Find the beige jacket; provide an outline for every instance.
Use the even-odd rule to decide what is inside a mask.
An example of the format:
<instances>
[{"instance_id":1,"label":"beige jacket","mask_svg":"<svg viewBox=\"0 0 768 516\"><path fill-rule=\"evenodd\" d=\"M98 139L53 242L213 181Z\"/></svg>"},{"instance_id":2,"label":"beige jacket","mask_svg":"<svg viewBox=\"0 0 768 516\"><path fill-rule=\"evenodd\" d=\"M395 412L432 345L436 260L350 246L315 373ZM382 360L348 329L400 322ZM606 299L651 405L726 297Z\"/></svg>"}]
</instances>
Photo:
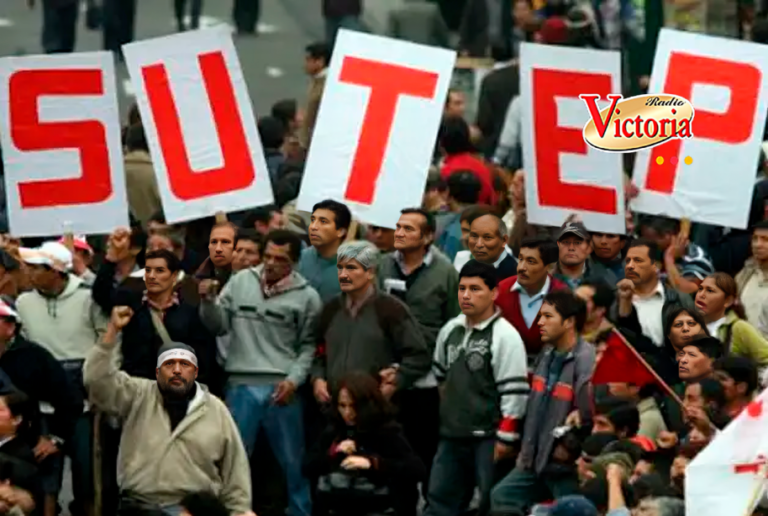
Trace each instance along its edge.
<instances>
[{"instance_id":1,"label":"beige jacket","mask_svg":"<svg viewBox=\"0 0 768 516\"><path fill-rule=\"evenodd\" d=\"M124 158L127 196L131 215L145 227L151 217L161 210L162 206L154 168L149 154L141 150L135 150L126 154Z\"/></svg>"},{"instance_id":2,"label":"beige jacket","mask_svg":"<svg viewBox=\"0 0 768 516\"><path fill-rule=\"evenodd\" d=\"M308 93L306 110L303 124L301 128L299 139L303 148L308 149L310 146L315 124L317 120L321 101L325 85L327 69L316 76L312 78L309 88Z\"/></svg>"},{"instance_id":3,"label":"beige jacket","mask_svg":"<svg viewBox=\"0 0 768 516\"><path fill-rule=\"evenodd\" d=\"M118 480L120 488L145 502L162 506L177 505L187 493L210 489L218 496L232 514L248 513L251 509L251 483L248 459L237 428L225 405L198 385L197 392L190 404L187 415L172 433L157 382L132 377L117 369L113 356L116 345L100 343L90 351L84 366L84 380L93 401L105 410L116 413L123 421L118 470Z\"/></svg>"}]
</instances>

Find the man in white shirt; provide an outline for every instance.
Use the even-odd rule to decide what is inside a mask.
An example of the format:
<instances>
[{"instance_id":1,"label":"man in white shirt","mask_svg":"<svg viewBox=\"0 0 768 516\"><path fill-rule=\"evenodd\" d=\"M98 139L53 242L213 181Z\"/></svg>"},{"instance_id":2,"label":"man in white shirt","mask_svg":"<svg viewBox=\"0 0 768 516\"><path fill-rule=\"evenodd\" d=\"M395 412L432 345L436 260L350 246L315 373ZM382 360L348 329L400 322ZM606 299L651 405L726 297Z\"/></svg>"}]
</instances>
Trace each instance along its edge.
<instances>
[{"instance_id":1,"label":"man in white shirt","mask_svg":"<svg viewBox=\"0 0 768 516\"><path fill-rule=\"evenodd\" d=\"M625 325L635 327L639 324L643 335L652 341L658 347L663 346L665 337L663 327L663 310L666 303L674 301L678 297L676 292L666 290L659 277L660 250L654 241L643 239L636 239L631 243L627 252L625 268L625 279L618 283L618 312L619 320L625 320Z\"/></svg>"}]
</instances>

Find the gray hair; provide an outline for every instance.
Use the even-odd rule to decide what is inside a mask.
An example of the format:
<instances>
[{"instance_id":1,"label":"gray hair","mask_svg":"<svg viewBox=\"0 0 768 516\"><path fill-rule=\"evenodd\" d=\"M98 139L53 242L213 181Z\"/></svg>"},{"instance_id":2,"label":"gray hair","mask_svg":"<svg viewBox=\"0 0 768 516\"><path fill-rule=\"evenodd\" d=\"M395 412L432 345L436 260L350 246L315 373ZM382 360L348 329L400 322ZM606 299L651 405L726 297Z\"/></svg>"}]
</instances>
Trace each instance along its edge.
<instances>
[{"instance_id":1,"label":"gray hair","mask_svg":"<svg viewBox=\"0 0 768 516\"><path fill-rule=\"evenodd\" d=\"M499 236L503 238L509 236L509 233L508 228L506 224L501 217L498 217L498 230Z\"/></svg>"},{"instance_id":2,"label":"gray hair","mask_svg":"<svg viewBox=\"0 0 768 516\"><path fill-rule=\"evenodd\" d=\"M368 270L375 266L379 252L375 245L367 241L352 241L341 245L338 249L337 254L337 263L346 260L357 260L363 269Z\"/></svg>"}]
</instances>

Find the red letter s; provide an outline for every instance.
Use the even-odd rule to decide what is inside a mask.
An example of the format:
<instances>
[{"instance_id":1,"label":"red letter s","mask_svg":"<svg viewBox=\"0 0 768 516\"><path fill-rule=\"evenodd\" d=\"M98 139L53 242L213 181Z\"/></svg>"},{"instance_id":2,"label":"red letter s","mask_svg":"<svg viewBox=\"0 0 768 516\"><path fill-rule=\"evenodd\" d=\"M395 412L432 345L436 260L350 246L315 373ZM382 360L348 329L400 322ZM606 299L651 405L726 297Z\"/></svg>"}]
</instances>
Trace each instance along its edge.
<instances>
[{"instance_id":1,"label":"red letter s","mask_svg":"<svg viewBox=\"0 0 768 516\"><path fill-rule=\"evenodd\" d=\"M556 97L567 97L578 98L583 91L594 91L601 95L609 95L612 84L610 75L540 69L533 69L532 86L534 98L534 132L539 202L543 206L580 210L610 214L617 214L617 192L612 188L563 182L560 173L559 157L561 153L587 154L587 146L581 129L559 127Z\"/></svg>"},{"instance_id":2,"label":"red letter s","mask_svg":"<svg viewBox=\"0 0 768 516\"><path fill-rule=\"evenodd\" d=\"M38 111L38 101L40 97L55 95L100 95L104 93L102 70L90 69L71 70L24 70L13 73L9 80L10 114L10 137L20 151L36 151L58 149L79 149L82 170L80 177L73 179L52 179L18 184L20 201L23 208L35 208L97 203L103 202L113 194L106 130L102 121L90 120L59 122L41 122Z\"/></svg>"},{"instance_id":3,"label":"red letter s","mask_svg":"<svg viewBox=\"0 0 768 516\"><path fill-rule=\"evenodd\" d=\"M707 84L728 87L731 97L727 112L723 114L714 113L703 110L696 110L693 122L693 137L733 144L741 143L751 138L762 76L760 69L750 64L676 52L671 52L663 93L678 95L692 102L693 84ZM681 163L680 154L682 143L681 139L675 139L652 149L649 168L644 188L666 194L671 194L674 189L677 168ZM658 157L664 157L664 165L658 165L656 161Z\"/></svg>"},{"instance_id":4,"label":"red letter s","mask_svg":"<svg viewBox=\"0 0 768 516\"><path fill-rule=\"evenodd\" d=\"M340 81L370 88L370 95L363 121L358 145L355 154L345 196L348 200L364 204L372 204L375 191L396 111L398 99L402 94L430 99L434 96L438 78L437 74L397 65L348 56L343 63L339 79Z\"/></svg>"},{"instance_id":5,"label":"red letter s","mask_svg":"<svg viewBox=\"0 0 768 516\"><path fill-rule=\"evenodd\" d=\"M181 125L164 64L159 64L143 67L142 72L146 90L168 175L170 188L180 200L190 200L242 189L249 187L255 179L255 170L230 76L222 52L218 51L198 56L203 79L209 99L223 157L223 167L200 172L192 169L184 141Z\"/></svg>"}]
</instances>

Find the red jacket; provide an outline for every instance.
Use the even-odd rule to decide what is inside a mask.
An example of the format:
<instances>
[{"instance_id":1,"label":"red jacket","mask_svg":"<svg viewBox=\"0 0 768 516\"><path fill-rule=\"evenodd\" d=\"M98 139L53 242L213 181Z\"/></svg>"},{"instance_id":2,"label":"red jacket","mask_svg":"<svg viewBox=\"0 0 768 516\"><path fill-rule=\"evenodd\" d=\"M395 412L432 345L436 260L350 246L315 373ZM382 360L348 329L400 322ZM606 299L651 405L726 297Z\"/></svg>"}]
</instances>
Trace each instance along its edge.
<instances>
[{"instance_id":1,"label":"red jacket","mask_svg":"<svg viewBox=\"0 0 768 516\"><path fill-rule=\"evenodd\" d=\"M496 300L496 304L500 309L504 318L513 325L522 337L526 350L529 355L536 355L542 347L541 336L537 323L538 316L534 321L530 328L527 327L520 307L520 294L518 290L511 290L517 280L517 276L513 276L500 282L498 286L499 292ZM568 290L569 288L566 284L550 275L550 287L548 293L553 291Z\"/></svg>"},{"instance_id":2,"label":"red jacket","mask_svg":"<svg viewBox=\"0 0 768 516\"><path fill-rule=\"evenodd\" d=\"M485 204L493 206L496 204L497 196L493 186L493 178L491 170L483 160L469 153L463 153L445 157L440 175L441 179L446 180L454 173L460 171L470 171L478 178L481 184L481 189L478 204Z\"/></svg>"}]
</instances>

